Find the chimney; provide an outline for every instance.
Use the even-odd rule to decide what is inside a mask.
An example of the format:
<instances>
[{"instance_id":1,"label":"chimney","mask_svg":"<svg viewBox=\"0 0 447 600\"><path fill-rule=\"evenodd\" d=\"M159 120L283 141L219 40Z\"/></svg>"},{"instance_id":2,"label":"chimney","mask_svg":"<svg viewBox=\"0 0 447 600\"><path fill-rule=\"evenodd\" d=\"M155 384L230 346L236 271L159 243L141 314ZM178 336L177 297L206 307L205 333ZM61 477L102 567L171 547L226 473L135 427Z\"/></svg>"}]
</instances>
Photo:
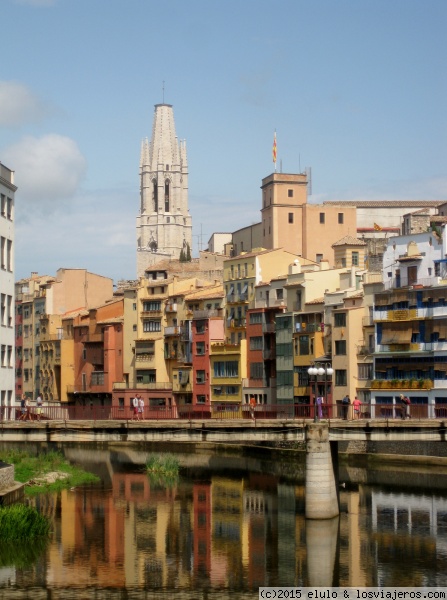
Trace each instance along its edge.
<instances>
[{"instance_id":1,"label":"chimney","mask_svg":"<svg viewBox=\"0 0 447 600\"><path fill-rule=\"evenodd\" d=\"M320 261L320 271L330 270L329 269L329 261L326 259L322 258Z\"/></svg>"}]
</instances>

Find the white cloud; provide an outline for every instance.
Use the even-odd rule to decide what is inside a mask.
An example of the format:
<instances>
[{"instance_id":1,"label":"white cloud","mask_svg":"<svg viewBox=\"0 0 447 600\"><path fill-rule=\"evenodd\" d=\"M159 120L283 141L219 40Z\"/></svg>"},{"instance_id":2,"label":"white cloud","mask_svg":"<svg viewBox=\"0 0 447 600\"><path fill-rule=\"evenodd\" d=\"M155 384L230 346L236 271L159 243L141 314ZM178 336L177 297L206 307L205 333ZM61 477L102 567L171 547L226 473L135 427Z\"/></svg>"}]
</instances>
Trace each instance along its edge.
<instances>
[{"instance_id":1,"label":"white cloud","mask_svg":"<svg viewBox=\"0 0 447 600\"><path fill-rule=\"evenodd\" d=\"M46 115L47 110L42 101L24 85L18 82L10 81L0 81L0 127L18 127L27 122L38 122Z\"/></svg>"},{"instance_id":2,"label":"white cloud","mask_svg":"<svg viewBox=\"0 0 447 600\"><path fill-rule=\"evenodd\" d=\"M58 202L72 197L77 190L85 174L87 163L75 142L70 138L55 134L49 134L38 138L27 136L16 143L3 150L4 162L10 166L15 172L15 179L21 204L26 206L29 210L32 206L37 210L44 212L49 209L54 209Z\"/></svg>"}]
</instances>

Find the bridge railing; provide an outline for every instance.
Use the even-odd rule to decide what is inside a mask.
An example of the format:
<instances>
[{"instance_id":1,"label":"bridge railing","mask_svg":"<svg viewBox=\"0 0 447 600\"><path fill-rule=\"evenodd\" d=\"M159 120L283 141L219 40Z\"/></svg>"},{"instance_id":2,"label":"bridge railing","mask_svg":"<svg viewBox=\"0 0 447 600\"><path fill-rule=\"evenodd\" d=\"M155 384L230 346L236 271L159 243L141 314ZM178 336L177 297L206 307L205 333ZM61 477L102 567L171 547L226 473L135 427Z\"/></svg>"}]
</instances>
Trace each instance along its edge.
<instances>
[{"instance_id":1,"label":"bridge railing","mask_svg":"<svg viewBox=\"0 0 447 600\"><path fill-rule=\"evenodd\" d=\"M362 404L359 413L355 413L352 405L345 406L338 402L334 404L323 404L320 408L310 404L257 404L253 410L246 404L229 404L164 406L146 406L143 412L135 415L132 407L64 405L44 406L40 417L42 421L55 420L64 420L68 421L83 420L165 420L178 419L182 420L205 419L215 420L244 419L251 419L253 414L254 420L271 419L310 420L319 419L401 419L403 409L400 403ZM412 420L447 418L447 404L427 405L429 404L410 404L410 414ZM14 420L34 421L39 418L36 407L31 406L29 413L22 413L19 407L0 407L0 417L1 421Z\"/></svg>"}]
</instances>

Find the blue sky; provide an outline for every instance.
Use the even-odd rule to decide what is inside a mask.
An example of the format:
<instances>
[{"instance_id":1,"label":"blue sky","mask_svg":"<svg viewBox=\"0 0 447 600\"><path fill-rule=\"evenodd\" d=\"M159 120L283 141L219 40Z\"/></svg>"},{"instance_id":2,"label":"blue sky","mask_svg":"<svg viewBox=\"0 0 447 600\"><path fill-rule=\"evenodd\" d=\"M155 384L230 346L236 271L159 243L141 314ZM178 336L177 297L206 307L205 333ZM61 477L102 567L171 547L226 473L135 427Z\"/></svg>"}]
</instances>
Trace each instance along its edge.
<instances>
[{"instance_id":1,"label":"blue sky","mask_svg":"<svg viewBox=\"0 0 447 600\"><path fill-rule=\"evenodd\" d=\"M52 275L59 268L83 268L115 279L136 277L136 219L139 203L139 160L141 139L151 135L153 105L163 100L173 105L178 138L186 139L189 164L189 207L193 219L194 251L205 247L213 231L232 231L260 220L260 180L274 170L271 153L274 130L277 134L278 168L290 173L312 167L312 202L348 199L447 199L447 35L447 2L443 0L225 0L173 0L169 3L150 0L0 0L2 52L0 76L0 161L16 171L16 279L29 276L32 271Z\"/></svg>"}]
</instances>

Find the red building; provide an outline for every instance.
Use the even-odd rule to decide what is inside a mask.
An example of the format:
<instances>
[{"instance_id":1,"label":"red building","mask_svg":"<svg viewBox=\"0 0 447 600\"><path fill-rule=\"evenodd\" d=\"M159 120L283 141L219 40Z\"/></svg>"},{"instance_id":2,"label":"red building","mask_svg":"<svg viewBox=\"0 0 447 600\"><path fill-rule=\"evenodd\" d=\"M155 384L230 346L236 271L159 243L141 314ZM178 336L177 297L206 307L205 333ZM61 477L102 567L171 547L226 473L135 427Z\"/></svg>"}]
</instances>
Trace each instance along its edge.
<instances>
[{"instance_id":1,"label":"red building","mask_svg":"<svg viewBox=\"0 0 447 600\"><path fill-rule=\"evenodd\" d=\"M211 367L210 352L211 344L217 342L223 342L225 338L224 331L224 321L222 317L206 316L206 311L201 311L200 316L192 320L192 332L193 350L192 354L193 374L193 406L195 410L211 411L211 382L210 371Z\"/></svg>"},{"instance_id":2,"label":"red building","mask_svg":"<svg viewBox=\"0 0 447 600\"><path fill-rule=\"evenodd\" d=\"M74 318L74 359L75 371L74 386L71 400L81 404L106 405L111 405L113 382L123 380L123 298L117 298L103 305L80 314Z\"/></svg>"}]
</instances>

